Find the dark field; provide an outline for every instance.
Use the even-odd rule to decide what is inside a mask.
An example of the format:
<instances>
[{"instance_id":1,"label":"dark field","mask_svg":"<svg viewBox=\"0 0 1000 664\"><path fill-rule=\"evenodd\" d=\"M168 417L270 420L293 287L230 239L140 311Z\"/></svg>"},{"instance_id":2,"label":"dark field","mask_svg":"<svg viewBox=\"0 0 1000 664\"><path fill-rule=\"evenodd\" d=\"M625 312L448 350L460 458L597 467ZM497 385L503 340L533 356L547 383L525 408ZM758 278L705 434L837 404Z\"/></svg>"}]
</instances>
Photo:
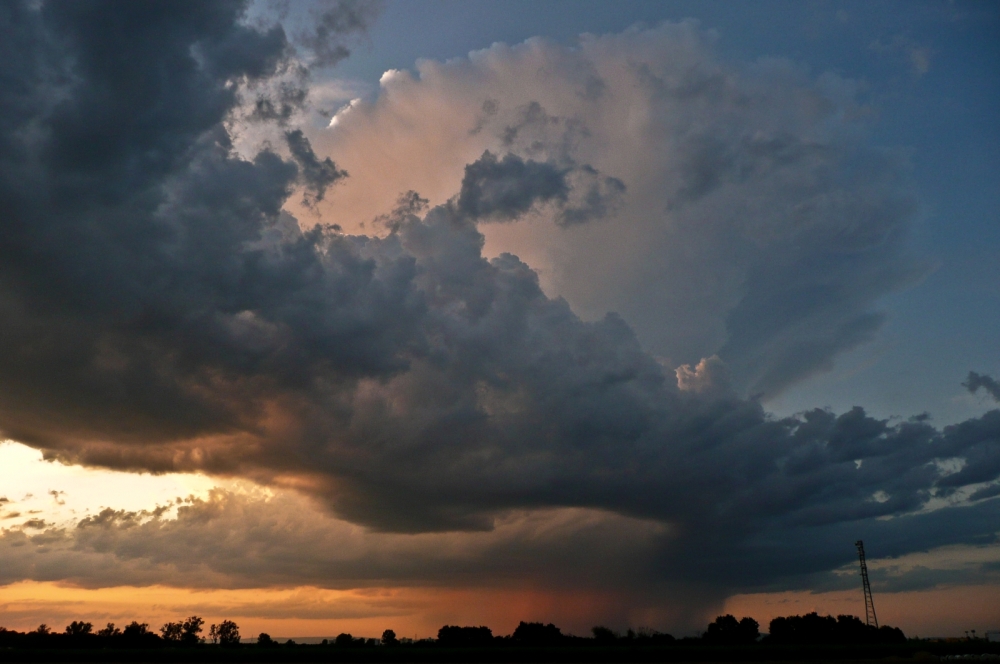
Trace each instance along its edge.
<instances>
[{"instance_id":1,"label":"dark field","mask_svg":"<svg viewBox=\"0 0 1000 664\"><path fill-rule=\"evenodd\" d=\"M302 645L261 648L249 644L226 649L207 645L191 648L166 648L154 650L109 649L0 649L0 662L148 662L153 663L182 662L269 662L350 662L479 663L533 662L584 663L621 662L830 662L928 662L949 656L961 661L991 660L1000 661L1000 643L972 642L911 641L905 644L886 646L773 646L759 645L728 647L675 645L659 647L544 647L530 648L508 647L471 648L412 647L342 648L326 645Z\"/></svg>"}]
</instances>

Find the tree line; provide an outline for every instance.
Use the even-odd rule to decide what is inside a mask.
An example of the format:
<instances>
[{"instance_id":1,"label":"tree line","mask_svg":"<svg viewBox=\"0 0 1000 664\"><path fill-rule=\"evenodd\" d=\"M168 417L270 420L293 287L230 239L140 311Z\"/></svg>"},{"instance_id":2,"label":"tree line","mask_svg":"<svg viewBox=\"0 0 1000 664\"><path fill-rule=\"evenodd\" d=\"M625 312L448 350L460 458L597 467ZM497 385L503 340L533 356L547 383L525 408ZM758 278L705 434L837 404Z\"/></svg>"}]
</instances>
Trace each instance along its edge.
<instances>
[{"instance_id":1,"label":"tree line","mask_svg":"<svg viewBox=\"0 0 1000 664\"><path fill-rule=\"evenodd\" d=\"M761 635L757 621L749 617L738 619L729 614L717 617L700 636L676 639L671 634L645 629L620 633L603 626L595 626L590 637L568 636L552 623L520 622L511 635L495 636L489 627L446 625L439 629L436 639L415 640L397 637L393 630L387 628L379 639L358 637L345 632L320 645L336 647L420 647L477 648L504 646L548 647L555 646L660 646L673 644L726 646L779 645L857 645L906 643L906 637L899 628L869 626L854 615L821 616L814 612L801 616L778 617L770 621L768 634ZM73 621L60 633L43 624L29 633L0 628L0 647L33 648L91 648L224 647L285 647L299 645L290 640L281 643L266 633L260 633L253 643L242 643L238 625L229 619L212 625L203 636L205 620L198 616L166 623L154 632L147 623L132 622L120 629L112 622L97 631L91 622Z\"/></svg>"},{"instance_id":2,"label":"tree line","mask_svg":"<svg viewBox=\"0 0 1000 664\"><path fill-rule=\"evenodd\" d=\"M205 620L197 615L175 622L168 622L161 626L158 633L150 628L149 624L134 621L121 628L110 622L104 627L96 630L91 622L73 621L61 632L54 631L45 623L34 630L24 633L0 627L0 647L44 648L57 647L111 647L144 648L168 646L199 646L210 640L212 644L227 647L240 645L241 637L238 625L229 619L210 626L207 637L202 636Z\"/></svg>"}]
</instances>

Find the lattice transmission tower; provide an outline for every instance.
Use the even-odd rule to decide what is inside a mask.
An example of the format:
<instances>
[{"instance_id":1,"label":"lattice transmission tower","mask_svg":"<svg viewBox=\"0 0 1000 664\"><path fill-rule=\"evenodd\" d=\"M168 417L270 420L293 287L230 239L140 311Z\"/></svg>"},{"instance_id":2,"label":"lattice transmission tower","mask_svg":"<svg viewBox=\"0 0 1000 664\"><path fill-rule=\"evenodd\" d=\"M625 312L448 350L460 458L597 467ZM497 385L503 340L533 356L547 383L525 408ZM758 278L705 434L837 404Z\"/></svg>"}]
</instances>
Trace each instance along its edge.
<instances>
[{"instance_id":1,"label":"lattice transmission tower","mask_svg":"<svg viewBox=\"0 0 1000 664\"><path fill-rule=\"evenodd\" d=\"M858 550L865 603L866 623L869 627L873 623L876 628L878 628L878 624L873 602L862 540L858 540L855 544Z\"/></svg>"}]
</instances>

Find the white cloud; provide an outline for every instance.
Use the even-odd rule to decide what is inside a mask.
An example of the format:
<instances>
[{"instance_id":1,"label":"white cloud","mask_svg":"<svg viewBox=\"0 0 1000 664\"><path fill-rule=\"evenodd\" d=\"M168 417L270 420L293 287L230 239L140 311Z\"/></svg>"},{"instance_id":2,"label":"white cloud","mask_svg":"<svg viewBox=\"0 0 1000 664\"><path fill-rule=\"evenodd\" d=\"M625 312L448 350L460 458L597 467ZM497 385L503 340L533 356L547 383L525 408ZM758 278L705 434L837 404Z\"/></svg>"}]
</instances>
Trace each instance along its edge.
<instances>
[{"instance_id":1,"label":"white cloud","mask_svg":"<svg viewBox=\"0 0 1000 664\"><path fill-rule=\"evenodd\" d=\"M335 128L342 120L345 115L352 109L362 102L362 98L353 98L346 104L340 107L332 117L329 123L328 128Z\"/></svg>"}]
</instances>

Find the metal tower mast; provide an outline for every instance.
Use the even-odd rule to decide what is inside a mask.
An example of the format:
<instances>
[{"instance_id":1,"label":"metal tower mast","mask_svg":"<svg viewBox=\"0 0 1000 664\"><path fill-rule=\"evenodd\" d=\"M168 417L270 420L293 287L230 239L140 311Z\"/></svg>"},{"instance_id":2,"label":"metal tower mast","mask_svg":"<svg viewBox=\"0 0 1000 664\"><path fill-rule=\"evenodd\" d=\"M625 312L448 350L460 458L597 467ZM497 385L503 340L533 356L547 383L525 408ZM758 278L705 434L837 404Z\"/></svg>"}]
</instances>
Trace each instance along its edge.
<instances>
[{"instance_id":1,"label":"metal tower mast","mask_svg":"<svg viewBox=\"0 0 1000 664\"><path fill-rule=\"evenodd\" d=\"M878 628L878 624L873 602L862 540L858 540L855 544L858 550L865 602L866 624L870 626L873 622L876 628Z\"/></svg>"}]
</instances>

